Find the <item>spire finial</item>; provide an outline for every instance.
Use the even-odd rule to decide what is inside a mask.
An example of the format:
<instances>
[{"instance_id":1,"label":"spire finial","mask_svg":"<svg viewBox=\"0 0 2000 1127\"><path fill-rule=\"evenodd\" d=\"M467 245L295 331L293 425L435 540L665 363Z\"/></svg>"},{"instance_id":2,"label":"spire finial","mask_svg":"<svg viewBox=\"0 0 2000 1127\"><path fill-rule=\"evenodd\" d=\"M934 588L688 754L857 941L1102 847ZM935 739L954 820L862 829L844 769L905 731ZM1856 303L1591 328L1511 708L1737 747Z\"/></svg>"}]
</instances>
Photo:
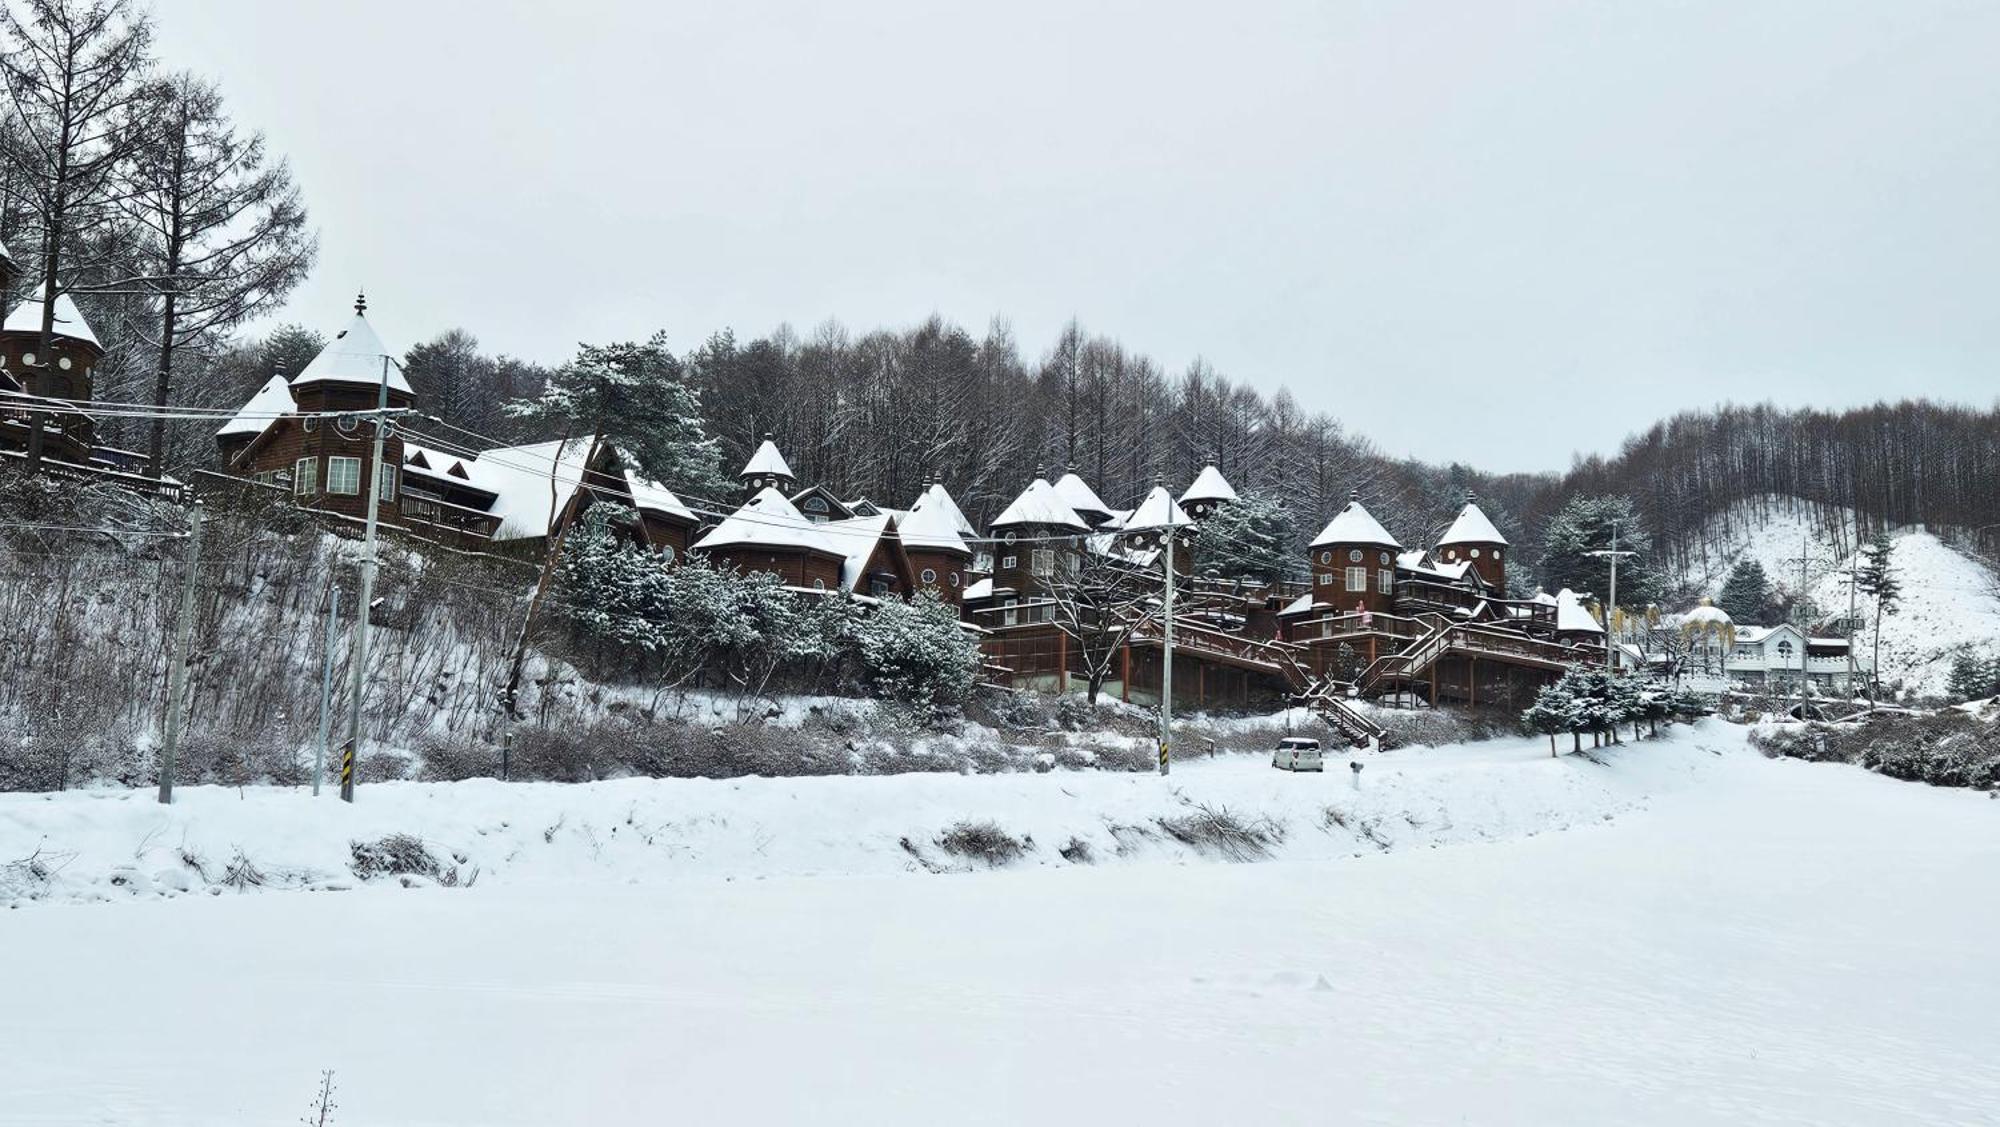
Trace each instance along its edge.
<instances>
[{"instance_id":1,"label":"spire finial","mask_svg":"<svg viewBox=\"0 0 2000 1127\"><path fill-rule=\"evenodd\" d=\"M1354 489L1350 491L1350 504L1360 504L1360 497L1358 489Z\"/></svg>"},{"instance_id":2,"label":"spire finial","mask_svg":"<svg viewBox=\"0 0 2000 1127\"><path fill-rule=\"evenodd\" d=\"M354 308L357 315L365 315L367 304L367 300L365 296L365 291L357 292L357 297L354 304Z\"/></svg>"},{"instance_id":3,"label":"spire finial","mask_svg":"<svg viewBox=\"0 0 2000 1127\"><path fill-rule=\"evenodd\" d=\"M1472 489L1468 488L1465 497L1465 503L1468 507L1474 505L1476 501L1476 494Z\"/></svg>"},{"instance_id":4,"label":"spire finial","mask_svg":"<svg viewBox=\"0 0 2000 1127\"><path fill-rule=\"evenodd\" d=\"M768 442L774 442L774 432L766 431L762 433L762 440Z\"/></svg>"},{"instance_id":5,"label":"spire finial","mask_svg":"<svg viewBox=\"0 0 2000 1127\"><path fill-rule=\"evenodd\" d=\"M1044 464L1038 463L1034 472L1034 478L1038 480L1045 479L1046 476Z\"/></svg>"}]
</instances>

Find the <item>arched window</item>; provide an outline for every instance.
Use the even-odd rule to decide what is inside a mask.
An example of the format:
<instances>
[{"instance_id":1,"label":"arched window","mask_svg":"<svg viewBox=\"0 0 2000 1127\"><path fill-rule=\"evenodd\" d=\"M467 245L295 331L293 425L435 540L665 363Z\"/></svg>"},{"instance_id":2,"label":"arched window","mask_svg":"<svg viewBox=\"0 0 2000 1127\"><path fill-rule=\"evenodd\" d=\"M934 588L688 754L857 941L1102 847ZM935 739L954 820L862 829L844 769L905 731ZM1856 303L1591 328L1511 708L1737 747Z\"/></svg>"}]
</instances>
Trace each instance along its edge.
<instances>
[{"instance_id":1,"label":"arched window","mask_svg":"<svg viewBox=\"0 0 2000 1127\"><path fill-rule=\"evenodd\" d=\"M1777 645L1776 649L1781 659L1788 660L1792 657L1793 651L1792 643L1788 640L1781 640Z\"/></svg>"}]
</instances>

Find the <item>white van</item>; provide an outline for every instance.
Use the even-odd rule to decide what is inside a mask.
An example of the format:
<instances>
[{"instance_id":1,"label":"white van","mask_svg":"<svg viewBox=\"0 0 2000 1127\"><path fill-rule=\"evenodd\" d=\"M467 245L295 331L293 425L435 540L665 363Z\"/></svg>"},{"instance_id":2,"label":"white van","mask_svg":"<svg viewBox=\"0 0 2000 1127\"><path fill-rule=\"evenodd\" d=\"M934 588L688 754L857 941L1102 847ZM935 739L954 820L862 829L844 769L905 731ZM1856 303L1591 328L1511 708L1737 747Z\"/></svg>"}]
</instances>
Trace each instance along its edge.
<instances>
[{"instance_id":1,"label":"white van","mask_svg":"<svg viewBox=\"0 0 2000 1127\"><path fill-rule=\"evenodd\" d=\"M1296 737L1285 737L1274 752L1272 766L1281 770L1321 772L1324 768L1320 741L1312 738Z\"/></svg>"}]
</instances>

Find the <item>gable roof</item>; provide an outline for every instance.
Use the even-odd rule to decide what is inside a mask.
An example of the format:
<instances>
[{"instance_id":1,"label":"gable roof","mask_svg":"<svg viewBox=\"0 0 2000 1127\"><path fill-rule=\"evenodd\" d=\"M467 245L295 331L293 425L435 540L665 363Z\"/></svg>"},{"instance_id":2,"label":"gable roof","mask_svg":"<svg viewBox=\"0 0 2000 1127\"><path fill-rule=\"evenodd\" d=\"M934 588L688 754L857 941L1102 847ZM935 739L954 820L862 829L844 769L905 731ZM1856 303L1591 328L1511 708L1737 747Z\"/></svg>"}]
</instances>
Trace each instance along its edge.
<instances>
[{"instance_id":1,"label":"gable roof","mask_svg":"<svg viewBox=\"0 0 2000 1127\"><path fill-rule=\"evenodd\" d=\"M1367 510L1355 497L1340 513L1336 515L1312 542L1311 547L1333 544L1362 544L1386 546L1400 550L1401 545Z\"/></svg>"},{"instance_id":2,"label":"gable roof","mask_svg":"<svg viewBox=\"0 0 2000 1127\"><path fill-rule=\"evenodd\" d=\"M1509 543L1477 505L1468 500L1449 529L1438 542L1439 546L1459 544L1488 544L1505 545Z\"/></svg>"},{"instance_id":3,"label":"gable roof","mask_svg":"<svg viewBox=\"0 0 2000 1127\"><path fill-rule=\"evenodd\" d=\"M1057 496L1076 513L1109 516L1112 511L1083 479L1072 470L1066 473L1054 483L1053 488Z\"/></svg>"},{"instance_id":4,"label":"gable roof","mask_svg":"<svg viewBox=\"0 0 2000 1127\"><path fill-rule=\"evenodd\" d=\"M1556 631L1561 632L1575 632L1604 633L1603 627L1583 603L1580 597L1570 588L1562 588L1555 597L1556 613Z\"/></svg>"},{"instance_id":5,"label":"gable roof","mask_svg":"<svg viewBox=\"0 0 2000 1127\"><path fill-rule=\"evenodd\" d=\"M1179 500L1184 505L1200 501L1233 501L1238 499L1237 493L1212 462L1206 464Z\"/></svg>"},{"instance_id":6,"label":"gable roof","mask_svg":"<svg viewBox=\"0 0 2000 1127\"><path fill-rule=\"evenodd\" d=\"M846 558L848 552L842 547L837 547L823 528L803 516L781 492L771 487L764 487L694 544L695 549L710 550L741 546L757 546L809 551Z\"/></svg>"},{"instance_id":7,"label":"gable roof","mask_svg":"<svg viewBox=\"0 0 2000 1127\"><path fill-rule=\"evenodd\" d=\"M772 475L795 480L795 476L770 435L766 435L738 475L742 477Z\"/></svg>"},{"instance_id":8,"label":"gable roof","mask_svg":"<svg viewBox=\"0 0 2000 1127\"><path fill-rule=\"evenodd\" d=\"M997 528L1013 525L1036 524L1066 527L1087 532L1090 526L1057 493L1045 478L1037 477L992 523Z\"/></svg>"},{"instance_id":9,"label":"gable roof","mask_svg":"<svg viewBox=\"0 0 2000 1127\"><path fill-rule=\"evenodd\" d=\"M670 489L660 483L643 478L634 470L626 469L625 478L635 509L649 511L697 523L697 518Z\"/></svg>"},{"instance_id":10,"label":"gable roof","mask_svg":"<svg viewBox=\"0 0 2000 1127\"><path fill-rule=\"evenodd\" d=\"M218 438L237 435L256 436L269 428L279 415L295 412L296 406L288 382L283 375L273 375L216 433Z\"/></svg>"},{"instance_id":11,"label":"gable roof","mask_svg":"<svg viewBox=\"0 0 2000 1127\"><path fill-rule=\"evenodd\" d=\"M470 484L494 493L496 500L488 511L500 519L492 538L499 541L547 536L580 487L591 442L585 438L492 449L460 462Z\"/></svg>"},{"instance_id":12,"label":"gable roof","mask_svg":"<svg viewBox=\"0 0 2000 1127\"><path fill-rule=\"evenodd\" d=\"M414 392L393 356L361 312L357 311L349 322L291 382L293 389L317 383L337 383L375 388L382 383L386 366L388 386L391 391L414 396Z\"/></svg>"},{"instance_id":13,"label":"gable roof","mask_svg":"<svg viewBox=\"0 0 2000 1127\"><path fill-rule=\"evenodd\" d=\"M865 514L859 513L831 490L822 485L810 485L790 495L793 505L803 513L813 513L821 516L823 520L843 520L859 515L875 515L881 512L880 507L875 507L875 513ZM819 509L813 509L807 504L808 499L816 496L825 504Z\"/></svg>"},{"instance_id":14,"label":"gable roof","mask_svg":"<svg viewBox=\"0 0 2000 1127\"><path fill-rule=\"evenodd\" d=\"M881 546L892 525L893 518L885 513L830 522L822 526L835 550L843 556L840 585L843 591L854 592L868 562Z\"/></svg>"},{"instance_id":15,"label":"gable roof","mask_svg":"<svg viewBox=\"0 0 2000 1127\"><path fill-rule=\"evenodd\" d=\"M58 292L55 303L53 332L55 336L80 341L103 351L103 347L68 292ZM43 307L47 288L46 284L38 287L33 295L18 305L9 313L0 329L5 332L38 334L41 330Z\"/></svg>"}]
</instances>

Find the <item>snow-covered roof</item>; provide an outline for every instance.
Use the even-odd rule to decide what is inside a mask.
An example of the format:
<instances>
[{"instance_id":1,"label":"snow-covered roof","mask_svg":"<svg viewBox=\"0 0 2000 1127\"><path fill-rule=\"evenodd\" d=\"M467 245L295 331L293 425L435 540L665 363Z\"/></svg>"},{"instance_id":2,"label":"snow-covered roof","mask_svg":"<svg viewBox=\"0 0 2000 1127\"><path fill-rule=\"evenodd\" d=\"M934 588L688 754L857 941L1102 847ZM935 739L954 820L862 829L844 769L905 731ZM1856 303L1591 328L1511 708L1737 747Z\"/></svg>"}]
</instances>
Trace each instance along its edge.
<instances>
[{"instance_id":1,"label":"snow-covered roof","mask_svg":"<svg viewBox=\"0 0 2000 1127\"><path fill-rule=\"evenodd\" d=\"M1121 526L1128 531L1145 531L1189 526L1195 523L1163 486L1155 486L1129 518Z\"/></svg>"},{"instance_id":2,"label":"snow-covered roof","mask_svg":"<svg viewBox=\"0 0 2000 1127\"><path fill-rule=\"evenodd\" d=\"M843 591L851 592L855 590L869 559L875 551L892 518L885 513L872 516L856 517L828 522L818 527L827 535L828 542L843 558L840 584Z\"/></svg>"},{"instance_id":3,"label":"snow-covered roof","mask_svg":"<svg viewBox=\"0 0 2000 1127\"><path fill-rule=\"evenodd\" d=\"M954 529L962 539L977 538L977 530L965 516L945 486L940 482L932 482L907 511L913 513L922 508L940 510L948 516ZM887 513L896 510L882 509Z\"/></svg>"},{"instance_id":4,"label":"snow-covered roof","mask_svg":"<svg viewBox=\"0 0 2000 1127\"><path fill-rule=\"evenodd\" d=\"M1108 516L1112 511L1086 482L1074 470L1066 473L1054 483L1053 488L1057 496L1076 513Z\"/></svg>"},{"instance_id":5,"label":"snow-covered roof","mask_svg":"<svg viewBox=\"0 0 2000 1127\"><path fill-rule=\"evenodd\" d=\"M1301 595L1276 613L1282 616L1287 616L1305 612L1317 605L1311 592Z\"/></svg>"},{"instance_id":6,"label":"snow-covered roof","mask_svg":"<svg viewBox=\"0 0 2000 1127\"><path fill-rule=\"evenodd\" d=\"M1575 592L1568 588L1563 588L1556 596L1556 631L1561 632L1588 632L1602 634L1604 629Z\"/></svg>"},{"instance_id":7,"label":"snow-covered roof","mask_svg":"<svg viewBox=\"0 0 2000 1127\"><path fill-rule=\"evenodd\" d=\"M915 501L907 512L896 518L898 531L906 548L938 550L970 555L971 551L964 538L972 532L960 529L965 523L964 517L941 484L933 484Z\"/></svg>"},{"instance_id":8,"label":"snow-covered roof","mask_svg":"<svg viewBox=\"0 0 2000 1127\"><path fill-rule=\"evenodd\" d=\"M1688 612L1680 619L1683 626L1713 626L1730 625L1733 621L1728 613L1704 599L1701 604Z\"/></svg>"},{"instance_id":9,"label":"snow-covered roof","mask_svg":"<svg viewBox=\"0 0 2000 1127\"><path fill-rule=\"evenodd\" d=\"M1462 581L1471 569L1470 560L1447 563L1431 560L1424 550L1402 551L1397 557L1397 566L1400 570L1452 582Z\"/></svg>"},{"instance_id":10,"label":"snow-covered roof","mask_svg":"<svg viewBox=\"0 0 2000 1127\"><path fill-rule=\"evenodd\" d=\"M243 406L237 414L216 431L218 437L261 434L274 422L277 415L296 411L296 406L288 382L283 375L273 375Z\"/></svg>"},{"instance_id":11,"label":"snow-covered roof","mask_svg":"<svg viewBox=\"0 0 2000 1127\"><path fill-rule=\"evenodd\" d=\"M1451 526L1438 542L1438 546L1461 544L1486 544L1507 545L1508 541L1504 538L1490 520L1476 504L1469 499Z\"/></svg>"},{"instance_id":12,"label":"snow-covered roof","mask_svg":"<svg viewBox=\"0 0 2000 1127\"><path fill-rule=\"evenodd\" d=\"M628 469L624 475L636 509L647 510L695 522L697 518L672 491L662 484L641 477L635 471Z\"/></svg>"},{"instance_id":13,"label":"snow-covered roof","mask_svg":"<svg viewBox=\"0 0 2000 1127\"><path fill-rule=\"evenodd\" d=\"M1185 505L1200 501L1235 501L1239 496L1213 463L1207 463L1179 499L1181 504Z\"/></svg>"},{"instance_id":14,"label":"snow-covered roof","mask_svg":"<svg viewBox=\"0 0 2000 1127\"><path fill-rule=\"evenodd\" d=\"M745 477L772 475L793 480L793 474L771 436L766 435L738 476Z\"/></svg>"},{"instance_id":15,"label":"snow-covered roof","mask_svg":"<svg viewBox=\"0 0 2000 1127\"><path fill-rule=\"evenodd\" d=\"M964 589L963 598L967 600L990 598L993 594L994 588L992 576L986 576L970 584Z\"/></svg>"},{"instance_id":16,"label":"snow-covered roof","mask_svg":"<svg viewBox=\"0 0 2000 1127\"><path fill-rule=\"evenodd\" d=\"M1037 477L993 522L994 527L1035 524L1065 527L1088 531L1089 525L1057 493L1045 478Z\"/></svg>"},{"instance_id":17,"label":"snow-covered roof","mask_svg":"<svg viewBox=\"0 0 2000 1127\"><path fill-rule=\"evenodd\" d=\"M547 536L581 484L591 443L585 438L492 449L461 461L471 484L493 493L496 499L488 512L500 519L492 539L502 541Z\"/></svg>"},{"instance_id":18,"label":"snow-covered roof","mask_svg":"<svg viewBox=\"0 0 2000 1127\"><path fill-rule=\"evenodd\" d=\"M790 548L846 557L848 551L835 545L821 526L804 517L783 493L766 486L694 544L695 548L707 550L743 545ZM884 518L858 518L872 521Z\"/></svg>"},{"instance_id":19,"label":"snow-covered roof","mask_svg":"<svg viewBox=\"0 0 2000 1127\"><path fill-rule=\"evenodd\" d=\"M102 345L68 293L59 291L55 302L53 331L55 335L83 342L102 350ZM45 284L36 289L35 293L16 307L6 318L2 327L8 333L39 333L41 329L43 310L47 288Z\"/></svg>"},{"instance_id":20,"label":"snow-covered roof","mask_svg":"<svg viewBox=\"0 0 2000 1127\"><path fill-rule=\"evenodd\" d=\"M389 390L408 395L415 395L389 349L384 345L362 312L357 311L349 322L291 382L293 388L323 382L349 384L373 388L381 385L386 371Z\"/></svg>"},{"instance_id":21,"label":"snow-covered roof","mask_svg":"<svg viewBox=\"0 0 2000 1127\"><path fill-rule=\"evenodd\" d=\"M1366 509L1357 498L1352 500L1340 513L1335 516L1312 543L1312 547L1330 544L1357 544L1380 545L1400 549L1401 545Z\"/></svg>"}]
</instances>

